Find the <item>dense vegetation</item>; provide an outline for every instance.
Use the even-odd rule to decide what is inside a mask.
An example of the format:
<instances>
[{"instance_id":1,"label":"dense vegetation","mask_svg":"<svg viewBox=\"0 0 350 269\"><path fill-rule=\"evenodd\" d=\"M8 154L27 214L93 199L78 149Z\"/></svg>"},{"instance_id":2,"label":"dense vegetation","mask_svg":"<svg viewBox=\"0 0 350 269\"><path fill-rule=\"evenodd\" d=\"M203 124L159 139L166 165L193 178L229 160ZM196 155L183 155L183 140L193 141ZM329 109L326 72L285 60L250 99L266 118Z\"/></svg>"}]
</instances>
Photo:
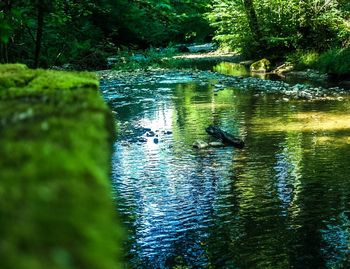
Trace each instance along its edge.
<instances>
[{"instance_id":1,"label":"dense vegetation","mask_svg":"<svg viewBox=\"0 0 350 269\"><path fill-rule=\"evenodd\" d=\"M3 268L118 268L118 228L115 223L108 179L113 128L110 111L100 97L96 78L86 73L61 73L57 71L30 70L24 65L0 65L0 135L0 169L1 173L0 196L0 225L1 229L0 260ZM157 65L173 55L175 44L207 42L214 40L220 48L239 52L246 57L259 59L266 57L273 61L288 60L296 63L297 68L315 68L327 73L345 75L350 75L350 0L157 0L1 0L0 5L0 63L22 63L35 68L49 68L70 64L75 68L94 69L106 67L106 57L118 54L128 69ZM136 56L141 56L142 62L131 61ZM147 52L140 54L134 51L148 48ZM166 62L171 68L173 62Z\"/></svg>"},{"instance_id":2,"label":"dense vegetation","mask_svg":"<svg viewBox=\"0 0 350 269\"><path fill-rule=\"evenodd\" d=\"M278 52L292 51L298 49L309 49L321 51L334 47L348 46L350 43L350 3L346 0L305 0L301 1L297 0L269 0L257 1L247 0L241 1L213 0L213 11L209 15L210 23L217 28L215 39L221 42L231 48L239 48L245 52L254 53L257 49Z\"/></svg>"},{"instance_id":3,"label":"dense vegetation","mask_svg":"<svg viewBox=\"0 0 350 269\"><path fill-rule=\"evenodd\" d=\"M130 47L135 48L139 47L144 48L151 45L158 46L164 46L171 42L186 40L190 41L197 40L203 41L210 31L210 27L202 15L207 11L202 1L192 1L188 0L176 1L151 1L104 0L94 1L56 0L52 1L44 0L31 1L21 0L8 0L0 2L0 26L1 48L1 62L8 62L21 61L33 66L41 66L45 67L71 62L85 66L101 64L107 54L116 53L116 48Z\"/></svg>"},{"instance_id":4,"label":"dense vegetation","mask_svg":"<svg viewBox=\"0 0 350 269\"><path fill-rule=\"evenodd\" d=\"M49 67L66 63L72 63L84 68L93 68L105 65L105 58L121 50L168 46L176 43L201 42L214 40L223 48L240 52L249 57L259 57L273 54L278 57L297 51L304 51L320 53L331 49L334 54L350 45L350 3L346 0L266 0L259 1L243 0L163 0L159 1L151 0L103 0L95 1L85 0L81 1L71 0L5 0L0 3L0 22L1 62L24 62L31 66Z\"/></svg>"},{"instance_id":5,"label":"dense vegetation","mask_svg":"<svg viewBox=\"0 0 350 269\"><path fill-rule=\"evenodd\" d=\"M1 268L13 269L18 268L36 269L59 268L119 268L118 258L120 237L120 231L117 224L112 201L109 179L110 157L114 126L110 111L99 95L98 82L94 75L85 73L66 73L54 71L30 70L23 65L0 65L0 110L1 120L0 133L1 137L0 146L0 235L1 239L0 250Z\"/></svg>"}]
</instances>

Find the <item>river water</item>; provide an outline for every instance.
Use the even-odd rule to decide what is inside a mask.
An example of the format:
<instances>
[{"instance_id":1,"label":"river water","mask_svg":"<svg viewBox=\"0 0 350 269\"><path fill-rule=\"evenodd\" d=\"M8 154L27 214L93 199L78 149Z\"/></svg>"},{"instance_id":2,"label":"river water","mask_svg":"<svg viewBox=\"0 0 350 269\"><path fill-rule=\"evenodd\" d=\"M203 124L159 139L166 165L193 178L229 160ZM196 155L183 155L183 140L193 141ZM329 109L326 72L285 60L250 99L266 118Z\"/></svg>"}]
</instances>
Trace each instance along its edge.
<instances>
[{"instance_id":1,"label":"river water","mask_svg":"<svg viewBox=\"0 0 350 269\"><path fill-rule=\"evenodd\" d=\"M112 178L114 193L119 212L125 224L128 235L125 247L128 268L178 268L238 268L242 269L329 268L350 268L350 101L346 98L342 100L307 101L303 100L285 100L277 94L265 94L252 90L238 90L230 87L216 92L211 84L196 82L187 77L169 75L160 78L157 83L140 83L131 87L126 87L113 80L101 81L101 89L117 115L121 134L115 143L112 167ZM243 150L228 147L199 150L192 148L194 140L215 141L206 134L205 129L211 123L245 140L246 146ZM143 143L136 140L148 129L152 129L158 137L145 137Z\"/></svg>"}]
</instances>

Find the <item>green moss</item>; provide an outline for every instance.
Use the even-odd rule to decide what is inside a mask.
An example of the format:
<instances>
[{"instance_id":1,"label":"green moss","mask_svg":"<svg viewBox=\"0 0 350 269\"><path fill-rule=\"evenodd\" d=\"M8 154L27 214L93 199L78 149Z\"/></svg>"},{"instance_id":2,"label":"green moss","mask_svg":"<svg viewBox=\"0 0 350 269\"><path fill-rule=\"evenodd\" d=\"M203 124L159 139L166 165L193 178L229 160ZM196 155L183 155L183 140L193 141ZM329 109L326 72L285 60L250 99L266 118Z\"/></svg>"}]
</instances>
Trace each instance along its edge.
<instances>
[{"instance_id":1,"label":"green moss","mask_svg":"<svg viewBox=\"0 0 350 269\"><path fill-rule=\"evenodd\" d=\"M1 65L0 66L0 72L3 73L7 72L11 72L15 71L15 72L23 70L28 70L28 67L26 65L22 64L3 64Z\"/></svg>"},{"instance_id":2,"label":"green moss","mask_svg":"<svg viewBox=\"0 0 350 269\"><path fill-rule=\"evenodd\" d=\"M110 158L114 126L111 113L99 94L97 81L93 74L85 73L67 73L54 71L30 70L21 65L0 65L0 233L0 252L1 268L12 269L22 268L33 269L103 268L108 269L121 267L118 261L119 254L120 229L117 224L112 201L109 178Z\"/></svg>"},{"instance_id":3,"label":"green moss","mask_svg":"<svg viewBox=\"0 0 350 269\"><path fill-rule=\"evenodd\" d=\"M250 69L252 72L256 72L263 73L271 71L271 65L270 61L264 58L251 64Z\"/></svg>"}]
</instances>

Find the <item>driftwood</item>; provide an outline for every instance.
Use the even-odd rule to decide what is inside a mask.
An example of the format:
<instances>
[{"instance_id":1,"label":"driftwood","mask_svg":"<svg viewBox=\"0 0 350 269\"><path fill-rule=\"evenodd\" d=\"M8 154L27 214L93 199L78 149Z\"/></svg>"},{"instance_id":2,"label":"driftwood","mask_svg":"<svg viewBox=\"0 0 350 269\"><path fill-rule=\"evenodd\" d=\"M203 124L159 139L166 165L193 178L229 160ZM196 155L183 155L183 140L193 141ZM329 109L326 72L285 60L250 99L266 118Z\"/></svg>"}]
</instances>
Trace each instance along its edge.
<instances>
[{"instance_id":1,"label":"driftwood","mask_svg":"<svg viewBox=\"0 0 350 269\"><path fill-rule=\"evenodd\" d=\"M222 130L218 127L213 125L211 125L206 128L206 132L216 138L221 140L223 143L231 145L237 148L241 149L243 148L245 144L244 141L238 138L237 138L230 134Z\"/></svg>"}]
</instances>

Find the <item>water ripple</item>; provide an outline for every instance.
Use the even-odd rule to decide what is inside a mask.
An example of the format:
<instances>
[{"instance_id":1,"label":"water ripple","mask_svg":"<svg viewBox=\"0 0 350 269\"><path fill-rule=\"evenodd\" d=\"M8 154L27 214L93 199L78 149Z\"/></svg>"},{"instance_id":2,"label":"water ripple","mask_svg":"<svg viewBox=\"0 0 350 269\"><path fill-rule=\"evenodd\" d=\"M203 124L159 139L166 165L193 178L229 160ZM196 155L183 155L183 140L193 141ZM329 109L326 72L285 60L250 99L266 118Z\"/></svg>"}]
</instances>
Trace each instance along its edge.
<instances>
[{"instance_id":1,"label":"water ripple","mask_svg":"<svg viewBox=\"0 0 350 269\"><path fill-rule=\"evenodd\" d=\"M323 110L322 117L317 114L318 119L336 113L340 117L345 105L327 101L317 107L311 103L296 101L292 104L277 102L276 94L256 96L254 92L242 92L232 89L216 92L209 86L193 84L191 77L162 76L160 85L142 85L127 87L115 81L100 84L105 98L117 113L121 135L115 144L112 165L112 181L118 209L130 233L126 245L131 268L188 268L277 268L346 268L349 264L350 171L348 163L350 152L348 140L350 129L340 131L327 121L329 127L310 131L295 121L296 114L301 119L317 110ZM240 151L230 147L194 150L191 143L198 139L211 141L204 129L210 124L216 124L233 134L244 138L247 146ZM153 130L158 137L145 137L141 143L138 139L149 129Z\"/></svg>"}]
</instances>

